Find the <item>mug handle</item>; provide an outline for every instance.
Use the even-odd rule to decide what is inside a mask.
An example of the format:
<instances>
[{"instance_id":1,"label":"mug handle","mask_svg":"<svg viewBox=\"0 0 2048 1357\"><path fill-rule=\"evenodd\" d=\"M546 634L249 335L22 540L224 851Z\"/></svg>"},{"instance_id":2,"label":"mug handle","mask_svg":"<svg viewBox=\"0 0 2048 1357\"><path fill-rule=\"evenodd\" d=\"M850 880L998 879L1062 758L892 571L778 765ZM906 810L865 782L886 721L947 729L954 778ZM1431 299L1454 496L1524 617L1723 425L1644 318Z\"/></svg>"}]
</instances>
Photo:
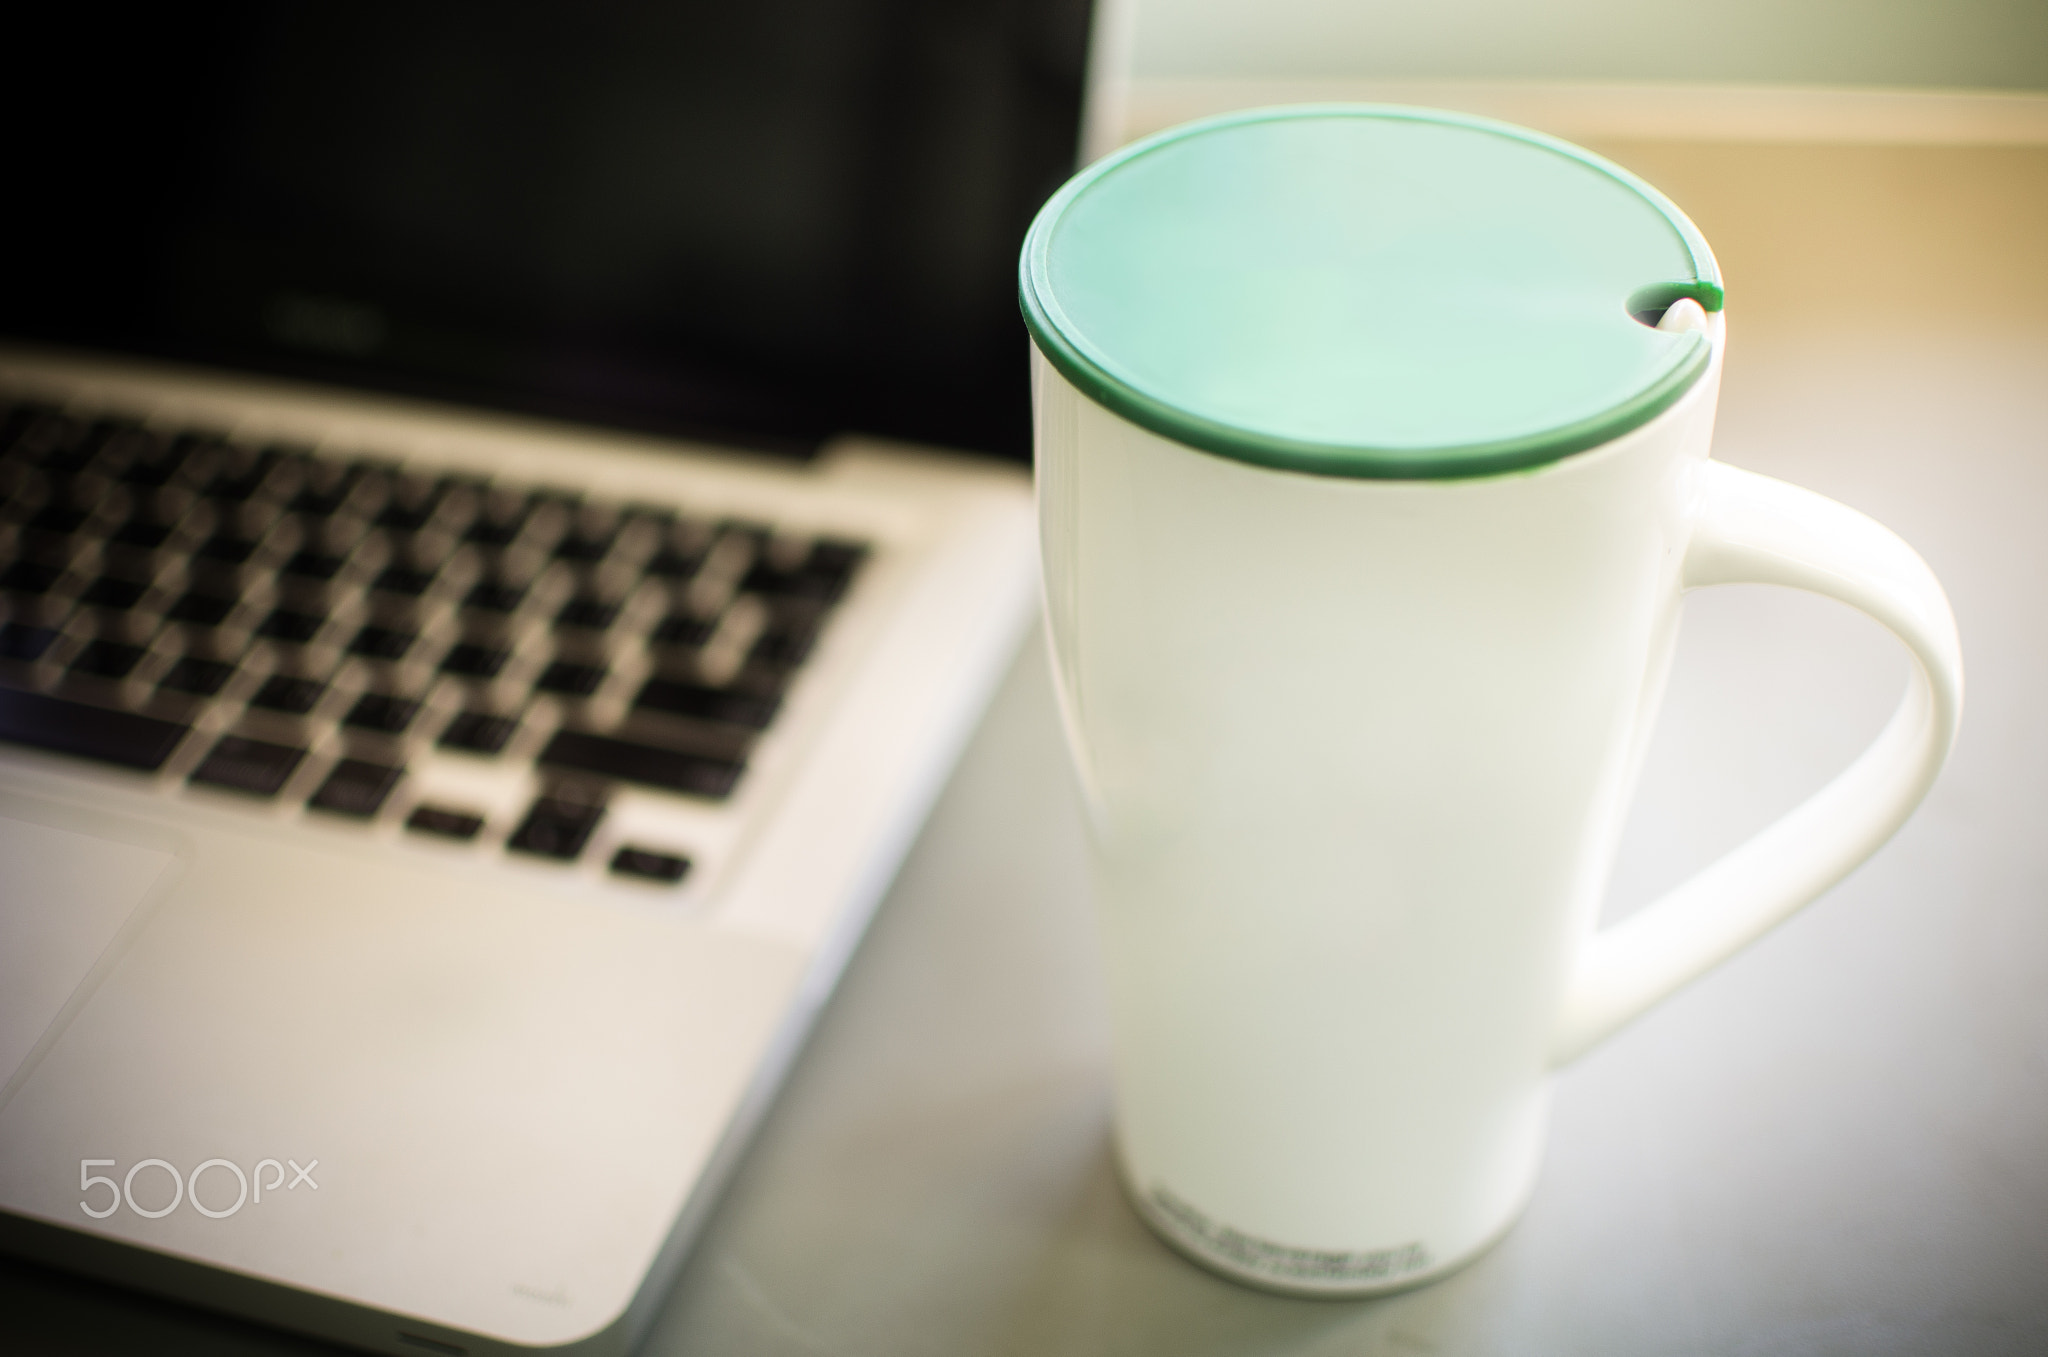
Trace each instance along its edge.
<instances>
[{"instance_id":1,"label":"mug handle","mask_svg":"<svg viewBox=\"0 0 2048 1357\"><path fill-rule=\"evenodd\" d=\"M1913 659L1908 688L1897 710L1875 741L1849 768L1795 809L1669 893L1584 942L1569 979L1552 1048L1552 1065L1563 1065L1748 944L1843 878L1887 840L1914 811L1936 778L1956 737L1964 680L1955 623L1944 591L1922 559L1895 534L1867 517L1816 493L1709 460L1700 464L1699 505L1681 576L1684 589L1731 583L1768 583L1801 589L1842 601L1880 622L1905 644Z\"/></svg>"}]
</instances>

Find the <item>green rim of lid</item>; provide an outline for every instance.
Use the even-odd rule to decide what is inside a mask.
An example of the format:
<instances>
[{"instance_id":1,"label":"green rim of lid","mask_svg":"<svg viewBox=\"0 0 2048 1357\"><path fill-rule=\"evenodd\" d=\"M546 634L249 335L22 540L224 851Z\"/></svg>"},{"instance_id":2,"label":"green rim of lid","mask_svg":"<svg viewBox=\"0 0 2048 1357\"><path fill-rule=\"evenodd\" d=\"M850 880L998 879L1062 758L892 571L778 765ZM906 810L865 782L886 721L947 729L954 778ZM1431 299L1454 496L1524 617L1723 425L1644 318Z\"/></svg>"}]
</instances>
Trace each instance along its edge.
<instances>
[{"instance_id":1,"label":"green rim of lid","mask_svg":"<svg viewBox=\"0 0 2048 1357\"><path fill-rule=\"evenodd\" d=\"M1661 332L1640 320L1687 296L1714 312L1723 304L1718 268L1700 233L1666 197L1615 164L1555 138L1484 118L1393 105L1314 105L1238 112L1185 125L1137 142L1082 170L1045 204L1027 234L1019 271L1023 317L1041 352L1076 389L1142 427L1198 449L1258 465L1329 476L1401 479L1467 478L1540 466L1627 433L1673 405L1708 369L1712 344L1701 332Z\"/></svg>"}]
</instances>

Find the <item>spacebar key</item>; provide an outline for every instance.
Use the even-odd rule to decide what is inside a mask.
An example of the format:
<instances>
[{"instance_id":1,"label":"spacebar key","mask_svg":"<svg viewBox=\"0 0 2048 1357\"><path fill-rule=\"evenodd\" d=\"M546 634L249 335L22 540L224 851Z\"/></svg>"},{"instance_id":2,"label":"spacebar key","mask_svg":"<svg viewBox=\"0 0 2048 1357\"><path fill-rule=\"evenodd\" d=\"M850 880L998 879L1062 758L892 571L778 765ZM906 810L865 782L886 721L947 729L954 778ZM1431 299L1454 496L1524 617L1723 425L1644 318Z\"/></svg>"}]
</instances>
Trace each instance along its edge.
<instances>
[{"instance_id":1,"label":"spacebar key","mask_svg":"<svg viewBox=\"0 0 2048 1357\"><path fill-rule=\"evenodd\" d=\"M186 725L126 712L109 710L43 694L0 688L0 740L145 771L158 770L190 728Z\"/></svg>"},{"instance_id":2,"label":"spacebar key","mask_svg":"<svg viewBox=\"0 0 2048 1357\"><path fill-rule=\"evenodd\" d=\"M714 798L728 796L744 765L740 763L620 740L590 733L564 730L555 734L537 761L544 765L586 772L621 781Z\"/></svg>"}]
</instances>

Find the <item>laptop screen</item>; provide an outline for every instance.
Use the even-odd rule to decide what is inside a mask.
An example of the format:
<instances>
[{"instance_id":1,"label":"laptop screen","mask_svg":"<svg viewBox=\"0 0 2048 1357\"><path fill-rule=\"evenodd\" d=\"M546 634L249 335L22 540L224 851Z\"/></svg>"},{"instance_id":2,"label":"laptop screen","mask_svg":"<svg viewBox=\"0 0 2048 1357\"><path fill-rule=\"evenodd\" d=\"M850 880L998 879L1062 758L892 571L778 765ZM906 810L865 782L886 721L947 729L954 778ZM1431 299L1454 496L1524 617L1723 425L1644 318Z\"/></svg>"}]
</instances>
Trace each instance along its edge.
<instances>
[{"instance_id":1,"label":"laptop screen","mask_svg":"<svg viewBox=\"0 0 2048 1357\"><path fill-rule=\"evenodd\" d=\"M16 162L0 329L16 337L124 349L801 452L837 431L858 431L1024 457L1029 447L1026 340L1014 297L1015 258L1032 212L1075 167L1088 28L1088 0L776 0L558 5L413 0L404 4L268 4L149 8L117 25L86 7L42 6L36 35L15 27L14 61L0 94Z\"/></svg>"}]
</instances>

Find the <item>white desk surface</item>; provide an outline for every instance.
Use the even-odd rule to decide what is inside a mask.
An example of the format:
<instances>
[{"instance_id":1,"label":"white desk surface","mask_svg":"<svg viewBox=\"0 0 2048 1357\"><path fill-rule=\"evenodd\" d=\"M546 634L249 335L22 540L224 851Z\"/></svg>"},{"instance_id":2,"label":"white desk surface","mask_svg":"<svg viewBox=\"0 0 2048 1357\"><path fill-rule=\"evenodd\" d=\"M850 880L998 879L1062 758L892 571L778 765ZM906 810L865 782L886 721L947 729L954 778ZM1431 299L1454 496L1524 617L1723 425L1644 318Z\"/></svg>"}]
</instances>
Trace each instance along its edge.
<instances>
[{"instance_id":1,"label":"white desk surface","mask_svg":"<svg viewBox=\"0 0 2048 1357\"><path fill-rule=\"evenodd\" d=\"M1497 1248L1440 1284L1372 1302L1282 1300L1212 1278L1158 1244L1122 1201L1108 1165L1106 1022L1083 883L1082 842L1039 645L1025 648L645 1346L655 1354L892 1357L1058 1354L1565 1354L1585 1356L2048 1353L2048 410L2048 150L1614 143L1599 147L1652 179L1691 212L1720 253L1729 285L1731 342L1717 451L1724 460L1801 483L1873 514L1919 548L1948 586L1960 621L1971 686L1955 759L1918 816L1863 869L1790 924L1563 1075L1547 1163L1529 1213ZM1873 625L1833 604L1754 587L1695 596L1656 745L1617 873L1612 913L1640 903L1818 786L1877 730L1900 688L1904 662ZM309 1352L307 1342L12 1264L0 1269L0 1323L39 1352Z\"/></svg>"}]
</instances>

